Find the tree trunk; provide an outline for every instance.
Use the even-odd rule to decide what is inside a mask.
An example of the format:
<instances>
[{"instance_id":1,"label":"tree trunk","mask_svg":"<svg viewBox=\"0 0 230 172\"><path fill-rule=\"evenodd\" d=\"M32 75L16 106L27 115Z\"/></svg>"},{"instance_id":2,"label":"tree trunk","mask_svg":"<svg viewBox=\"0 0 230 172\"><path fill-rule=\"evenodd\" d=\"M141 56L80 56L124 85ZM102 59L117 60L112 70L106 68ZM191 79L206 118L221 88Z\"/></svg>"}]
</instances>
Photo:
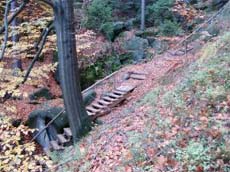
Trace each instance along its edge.
<instances>
[{"instance_id":1,"label":"tree trunk","mask_svg":"<svg viewBox=\"0 0 230 172\"><path fill-rule=\"evenodd\" d=\"M13 76L18 76L18 72L22 70L22 65L21 60L16 54L18 53L14 51L13 55L12 53L13 59L12 67L13 71ZM12 31L14 34L12 35L12 39L11 39L13 43L14 46L19 40L19 38L18 34L15 34L15 29L16 26L18 26L18 21L17 17L15 17L11 24L12 28ZM12 1L11 4L11 10L13 14L15 10L16 10L17 6L18 5L16 1Z\"/></svg>"},{"instance_id":2,"label":"tree trunk","mask_svg":"<svg viewBox=\"0 0 230 172\"><path fill-rule=\"evenodd\" d=\"M145 28L145 0L141 0L141 30L143 31Z\"/></svg>"},{"instance_id":3,"label":"tree trunk","mask_svg":"<svg viewBox=\"0 0 230 172\"><path fill-rule=\"evenodd\" d=\"M17 2L15 1L14 0L11 4L11 11L13 11L14 12L17 7ZM18 35L16 34L15 33L12 37L12 42L14 42L14 43L19 41ZM17 17L12 21L11 25L13 26L13 30L15 26L16 27L18 25L17 18Z\"/></svg>"},{"instance_id":4,"label":"tree trunk","mask_svg":"<svg viewBox=\"0 0 230 172\"><path fill-rule=\"evenodd\" d=\"M54 3L55 25L56 32L57 36L58 56L59 60L59 69L61 84L64 100L65 106L69 121L70 127L72 131L74 142L78 141L81 136L90 129L90 121L84 106L81 93L78 65L77 61L76 50L76 42L74 28L73 2L73 0L55 0Z\"/></svg>"}]
</instances>

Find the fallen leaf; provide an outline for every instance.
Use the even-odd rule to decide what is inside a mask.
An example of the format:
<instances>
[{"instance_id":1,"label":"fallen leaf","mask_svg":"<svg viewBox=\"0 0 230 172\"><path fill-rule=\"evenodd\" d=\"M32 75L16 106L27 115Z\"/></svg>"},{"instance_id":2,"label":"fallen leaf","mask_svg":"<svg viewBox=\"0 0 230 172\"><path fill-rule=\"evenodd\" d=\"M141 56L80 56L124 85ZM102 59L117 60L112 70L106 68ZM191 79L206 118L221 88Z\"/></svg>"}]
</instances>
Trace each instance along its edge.
<instances>
[{"instance_id":1,"label":"fallen leaf","mask_svg":"<svg viewBox=\"0 0 230 172\"><path fill-rule=\"evenodd\" d=\"M133 167L127 166L125 168L125 172L132 172L133 171L132 168Z\"/></svg>"}]
</instances>

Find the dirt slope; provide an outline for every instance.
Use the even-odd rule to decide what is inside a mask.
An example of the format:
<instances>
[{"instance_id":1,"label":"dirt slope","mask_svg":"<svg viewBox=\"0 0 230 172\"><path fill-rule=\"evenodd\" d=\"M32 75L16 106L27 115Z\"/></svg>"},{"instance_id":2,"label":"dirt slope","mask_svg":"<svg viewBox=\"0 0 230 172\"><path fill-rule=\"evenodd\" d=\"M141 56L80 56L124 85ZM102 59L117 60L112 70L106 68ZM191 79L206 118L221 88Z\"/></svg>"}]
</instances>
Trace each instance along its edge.
<instances>
[{"instance_id":1,"label":"dirt slope","mask_svg":"<svg viewBox=\"0 0 230 172\"><path fill-rule=\"evenodd\" d=\"M110 79L96 87L96 90L99 95L103 95L110 90L121 85L130 85L137 86L128 99L120 107L116 107L110 114L99 119L103 124L94 128L90 135L83 139L79 145L80 151L85 155L78 161L72 162L70 166L75 166L72 168L76 171L85 171L100 172L104 171L108 172L119 171L133 171L133 165L123 164L125 162L133 159L134 158L129 149L134 146L130 142L130 134L138 132L144 132L147 118L146 111L147 113L148 108L144 106L140 107L136 106L138 100L140 100L143 96L154 88L158 86L163 77L193 62L196 58L196 54L191 54L180 56L173 56L166 52L165 54L159 55L149 62L141 64L128 66L120 70L119 73ZM147 73L147 79L142 81L132 79L126 80L123 79L125 74L130 71ZM69 157L71 155L75 156L76 150L71 149L66 152L73 152L65 155ZM175 74L175 80L180 74ZM151 153L157 156L157 152L153 152ZM74 158L80 157L78 156ZM145 150L148 151L152 150Z\"/></svg>"}]
</instances>

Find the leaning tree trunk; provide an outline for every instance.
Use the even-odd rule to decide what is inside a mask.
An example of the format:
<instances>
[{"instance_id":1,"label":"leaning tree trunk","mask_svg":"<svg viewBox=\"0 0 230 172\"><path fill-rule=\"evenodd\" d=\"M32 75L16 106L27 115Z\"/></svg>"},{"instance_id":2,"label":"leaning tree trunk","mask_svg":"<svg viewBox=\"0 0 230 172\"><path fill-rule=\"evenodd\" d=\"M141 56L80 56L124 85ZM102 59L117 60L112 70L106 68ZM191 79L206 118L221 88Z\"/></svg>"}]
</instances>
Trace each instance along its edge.
<instances>
[{"instance_id":1,"label":"leaning tree trunk","mask_svg":"<svg viewBox=\"0 0 230 172\"><path fill-rule=\"evenodd\" d=\"M78 140L80 136L90 129L90 121L84 106L83 103L81 92L79 74L77 59L76 52L76 42L74 30L74 25L73 4L73 0L55 0L54 3L55 25L56 32L57 36L58 54L59 60L59 72L61 80L61 84L64 100L65 106L68 116L70 127L73 133L74 143Z\"/></svg>"}]
</instances>

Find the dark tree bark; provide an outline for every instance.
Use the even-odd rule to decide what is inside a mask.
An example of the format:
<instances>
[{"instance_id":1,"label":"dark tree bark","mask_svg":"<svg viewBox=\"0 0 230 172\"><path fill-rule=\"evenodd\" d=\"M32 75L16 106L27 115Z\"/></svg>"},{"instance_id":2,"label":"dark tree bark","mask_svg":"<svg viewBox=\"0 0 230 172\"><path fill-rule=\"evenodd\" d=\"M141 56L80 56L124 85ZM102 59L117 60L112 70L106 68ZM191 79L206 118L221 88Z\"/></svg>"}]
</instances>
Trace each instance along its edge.
<instances>
[{"instance_id":1,"label":"dark tree bark","mask_svg":"<svg viewBox=\"0 0 230 172\"><path fill-rule=\"evenodd\" d=\"M13 61L12 65L13 71L13 75L17 75L17 70L22 70L22 63L20 58L16 56L14 51L13 56ZM12 22L11 25L12 26L13 26L12 30L14 33L15 29L14 27L18 26L18 21L17 17L15 17ZM16 9L18 4L17 5L17 1L13 1L11 4L11 9L12 13L14 13ZM14 44L19 41L19 37L18 34L14 34L11 39L12 39L13 44Z\"/></svg>"},{"instance_id":2,"label":"dark tree bark","mask_svg":"<svg viewBox=\"0 0 230 172\"><path fill-rule=\"evenodd\" d=\"M17 7L17 2L15 1L14 0L11 4L11 11L14 13ZM19 38L17 34L14 34L12 37L12 42L14 42L14 43L19 41ZM18 23L17 17L15 17L12 22L11 24L14 28L15 27L19 24Z\"/></svg>"},{"instance_id":3,"label":"dark tree bark","mask_svg":"<svg viewBox=\"0 0 230 172\"><path fill-rule=\"evenodd\" d=\"M86 132L90 129L90 121L84 106L82 97L81 92L78 66L76 52L76 43L74 29L73 1L74 0L54 0L55 27L57 36L58 53L61 84L65 106L68 117L71 130L72 130L74 141L75 142Z\"/></svg>"}]
</instances>

